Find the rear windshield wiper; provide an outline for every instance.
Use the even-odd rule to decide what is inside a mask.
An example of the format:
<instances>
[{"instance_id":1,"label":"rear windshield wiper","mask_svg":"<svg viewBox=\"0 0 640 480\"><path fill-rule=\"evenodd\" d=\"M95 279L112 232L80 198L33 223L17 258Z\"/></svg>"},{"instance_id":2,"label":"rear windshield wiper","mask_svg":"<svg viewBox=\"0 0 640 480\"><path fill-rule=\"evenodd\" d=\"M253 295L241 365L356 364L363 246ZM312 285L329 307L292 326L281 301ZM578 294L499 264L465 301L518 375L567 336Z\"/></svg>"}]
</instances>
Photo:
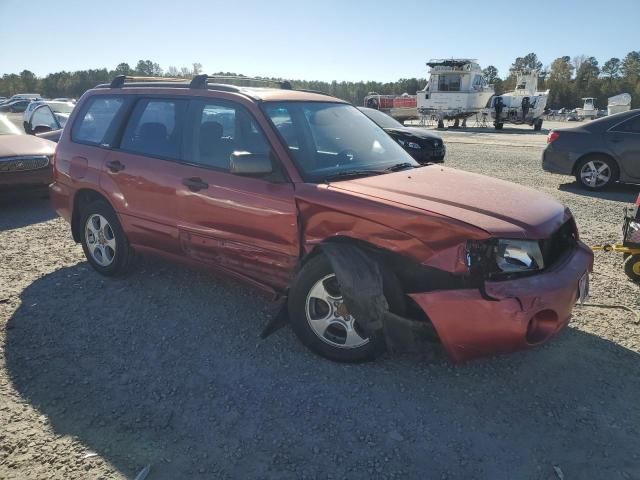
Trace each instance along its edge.
<instances>
[{"instance_id":1,"label":"rear windshield wiper","mask_svg":"<svg viewBox=\"0 0 640 480\"><path fill-rule=\"evenodd\" d=\"M324 177L323 181L327 183L333 180L339 179L343 179L359 177L363 177L375 175L379 175L385 173L385 171L373 170L349 170L335 173Z\"/></svg>"},{"instance_id":2,"label":"rear windshield wiper","mask_svg":"<svg viewBox=\"0 0 640 480\"><path fill-rule=\"evenodd\" d=\"M385 172L394 172L407 169L410 168L417 168L417 165L407 162L402 162L393 165L385 169Z\"/></svg>"}]
</instances>

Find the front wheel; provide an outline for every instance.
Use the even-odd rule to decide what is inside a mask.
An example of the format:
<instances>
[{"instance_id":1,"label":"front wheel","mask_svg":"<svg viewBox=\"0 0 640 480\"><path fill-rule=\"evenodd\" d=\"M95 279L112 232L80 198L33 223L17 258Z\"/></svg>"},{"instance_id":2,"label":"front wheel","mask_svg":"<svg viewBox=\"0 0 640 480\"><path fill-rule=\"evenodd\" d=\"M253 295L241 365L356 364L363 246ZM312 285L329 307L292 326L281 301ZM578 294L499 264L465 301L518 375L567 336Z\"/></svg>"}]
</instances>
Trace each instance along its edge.
<instances>
[{"instance_id":1,"label":"front wheel","mask_svg":"<svg viewBox=\"0 0 640 480\"><path fill-rule=\"evenodd\" d=\"M377 332L370 336L366 335L357 319L350 314L344 301L337 278L327 257L322 254L309 260L297 276L289 292L288 307L292 329L304 345L316 353L333 361L346 362L356 362L374 359L385 351L385 340L382 332ZM391 311L403 314L404 298L401 289L392 280L385 283L385 295Z\"/></svg>"},{"instance_id":2,"label":"front wheel","mask_svg":"<svg viewBox=\"0 0 640 480\"><path fill-rule=\"evenodd\" d=\"M582 186L590 190L601 190L611 185L617 180L618 174L617 165L611 159L604 157L592 157L581 160L576 168L576 180Z\"/></svg>"},{"instance_id":3,"label":"front wheel","mask_svg":"<svg viewBox=\"0 0 640 480\"><path fill-rule=\"evenodd\" d=\"M107 202L98 200L82 208L81 233L81 242L86 258L93 268L99 273L106 276L113 276L125 273L129 268L133 259L133 251L122 228L115 212Z\"/></svg>"},{"instance_id":4,"label":"front wheel","mask_svg":"<svg viewBox=\"0 0 640 480\"><path fill-rule=\"evenodd\" d=\"M624 263L624 269L627 276L633 281L640 284L640 254L635 254L627 257Z\"/></svg>"}]
</instances>

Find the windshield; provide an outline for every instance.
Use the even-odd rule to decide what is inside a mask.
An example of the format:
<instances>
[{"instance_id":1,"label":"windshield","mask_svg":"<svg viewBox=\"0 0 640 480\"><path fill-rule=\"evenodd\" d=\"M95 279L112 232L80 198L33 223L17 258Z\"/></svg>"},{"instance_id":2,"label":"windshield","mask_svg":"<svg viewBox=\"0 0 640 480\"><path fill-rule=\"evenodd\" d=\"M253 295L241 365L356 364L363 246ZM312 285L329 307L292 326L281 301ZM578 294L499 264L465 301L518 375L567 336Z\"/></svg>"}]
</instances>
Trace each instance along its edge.
<instances>
[{"instance_id":1,"label":"windshield","mask_svg":"<svg viewBox=\"0 0 640 480\"><path fill-rule=\"evenodd\" d=\"M361 175L385 173L386 169L402 164L408 167L416 167L420 165L379 127L352 105L326 102L265 102L262 107L288 146L304 180L310 182L320 182L350 174Z\"/></svg>"},{"instance_id":2,"label":"windshield","mask_svg":"<svg viewBox=\"0 0 640 480\"><path fill-rule=\"evenodd\" d=\"M22 134L23 132L15 125L4 115L0 115L0 135L11 135Z\"/></svg>"},{"instance_id":3,"label":"windshield","mask_svg":"<svg viewBox=\"0 0 640 480\"><path fill-rule=\"evenodd\" d=\"M63 102L47 102L47 103L55 113L71 113L75 105L71 103Z\"/></svg>"},{"instance_id":4,"label":"windshield","mask_svg":"<svg viewBox=\"0 0 640 480\"><path fill-rule=\"evenodd\" d=\"M403 128L404 126L399 122L390 116L378 110L370 108L359 108L364 114L372 120L378 125L382 128Z\"/></svg>"}]
</instances>

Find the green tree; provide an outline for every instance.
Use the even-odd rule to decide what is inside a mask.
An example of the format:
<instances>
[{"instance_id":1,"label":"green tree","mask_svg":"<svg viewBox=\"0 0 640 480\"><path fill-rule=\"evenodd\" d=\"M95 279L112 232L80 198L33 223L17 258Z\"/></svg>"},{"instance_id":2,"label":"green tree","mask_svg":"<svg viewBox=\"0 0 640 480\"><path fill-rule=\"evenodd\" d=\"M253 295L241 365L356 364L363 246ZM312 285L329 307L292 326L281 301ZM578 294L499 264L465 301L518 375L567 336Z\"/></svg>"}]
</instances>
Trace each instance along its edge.
<instances>
[{"instance_id":1,"label":"green tree","mask_svg":"<svg viewBox=\"0 0 640 480\"><path fill-rule=\"evenodd\" d=\"M499 79L498 70L495 66L491 65L488 66L482 70L483 76L485 80L488 84L495 84L496 80Z\"/></svg>"}]
</instances>

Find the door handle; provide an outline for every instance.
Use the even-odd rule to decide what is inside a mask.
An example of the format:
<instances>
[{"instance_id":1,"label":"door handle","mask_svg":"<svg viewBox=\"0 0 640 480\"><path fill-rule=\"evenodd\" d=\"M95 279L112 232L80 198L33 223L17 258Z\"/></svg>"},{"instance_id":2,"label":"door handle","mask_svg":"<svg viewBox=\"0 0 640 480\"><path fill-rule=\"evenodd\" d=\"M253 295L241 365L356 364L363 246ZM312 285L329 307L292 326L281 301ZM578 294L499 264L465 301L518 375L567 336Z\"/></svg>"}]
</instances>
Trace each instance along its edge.
<instances>
[{"instance_id":1,"label":"door handle","mask_svg":"<svg viewBox=\"0 0 640 480\"><path fill-rule=\"evenodd\" d=\"M120 161L116 160L114 161L108 161L106 164L107 167L111 172L116 173L125 169L125 165L120 162Z\"/></svg>"},{"instance_id":2,"label":"door handle","mask_svg":"<svg viewBox=\"0 0 640 480\"><path fill-rule=\"evenodd\" d=\"M184 185L194 192L204 189L206 189L209 187L208 183L204 182L201 178L197 177L192 177L190 178L184 178L182 181L183 185Z\"/></svg>"}]
</instances>

